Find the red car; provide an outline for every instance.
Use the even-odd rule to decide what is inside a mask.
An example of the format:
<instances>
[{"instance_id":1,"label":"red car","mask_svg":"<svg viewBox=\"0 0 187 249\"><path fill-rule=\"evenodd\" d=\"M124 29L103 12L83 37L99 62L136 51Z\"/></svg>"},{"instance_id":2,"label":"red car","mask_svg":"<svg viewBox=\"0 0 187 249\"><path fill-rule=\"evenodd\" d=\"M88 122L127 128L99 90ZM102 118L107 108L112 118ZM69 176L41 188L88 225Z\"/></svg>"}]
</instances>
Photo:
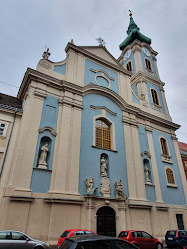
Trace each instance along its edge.
<instances>
[{"instance_id":1,"label":"red car","mask_svg":"<svg viewBox=\"0 0 187 249\"><path fill-rule=\"evenodd\" d=\"M87 234L98 235L93 232L88 230L80 229L72 229L70 230L65 230L61 236L59 238L57 244L57 248L59 248L59 247L65 239L65 238L70 237L72 237L78 235L89 235Z\"/></svg>"},{"instance_id":2,"label":"red car","mask_svg":"<svg viewBox=\"0 0 187 249\"><path fill-rule=\"evenodd\" d=\"M128 241L137 246L141 249L161 249L163 247L163 243L159 240L155 238L146 232L142 231L133 230L129 230L127 231L123 231L119 234L118 238L120 238Z\"/></svg>"}]
</instances>

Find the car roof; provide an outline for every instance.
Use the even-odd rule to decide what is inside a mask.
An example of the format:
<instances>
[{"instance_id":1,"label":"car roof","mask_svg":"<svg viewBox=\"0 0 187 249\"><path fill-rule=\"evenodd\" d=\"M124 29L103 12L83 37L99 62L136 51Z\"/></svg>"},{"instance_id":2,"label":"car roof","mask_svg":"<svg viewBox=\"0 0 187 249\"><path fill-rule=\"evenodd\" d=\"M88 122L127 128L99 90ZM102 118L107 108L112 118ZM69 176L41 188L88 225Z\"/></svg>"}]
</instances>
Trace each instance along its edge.
<instances>
[{"instance_id":1,"label":"car roof","mask_svg":"<svg viewBox=\"0 0 187 249\"><path fill-rule=\"evenodd\" d=\"M76 242L88 241L105 240L119 240L124 241L124 240L119 239L115 237L106 236L96 235L80 235L73 237L69 237L64 240L70 240Z\"/></svg>"}]
</instances>

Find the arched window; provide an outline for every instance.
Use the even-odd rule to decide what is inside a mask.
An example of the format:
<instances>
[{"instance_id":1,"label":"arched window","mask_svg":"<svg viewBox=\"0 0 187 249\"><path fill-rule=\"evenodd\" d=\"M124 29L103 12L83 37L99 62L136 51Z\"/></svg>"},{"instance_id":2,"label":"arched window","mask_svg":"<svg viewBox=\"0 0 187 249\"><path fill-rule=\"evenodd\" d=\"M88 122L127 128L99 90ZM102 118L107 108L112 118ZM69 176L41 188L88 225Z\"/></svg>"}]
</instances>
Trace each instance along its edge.
<instances>
[{"instance_id":1,"label":"arched window","mask_svg":"<svg viewBox=\"0 0 187 249\"><path fill-rule=\"evenodd\" d=\"M96 131L95 136L96 134L96 146L108 149L111 149L111 127L110 127L111 125L106 121L102 119L97 119L95 122Z\"/></svg>"},{"instance_id":2,"label":"arched window","mask_svg":"<svg viewBox=\"0 0 187 249\"><path fill-rule=\"evenodd\" d=\"M159 105L159 101L157 91L153 89L151 89L152 99L154 104Z\"/></svg>"},{"instance_id":3,"label":"arched window","mask_svg":"<svg viewBox=\"0 0 187 249\"><path fill-rule=\"evenodd\" d=\"M146 68L151 71L152 71L151 62L147 59L145 59Z\"/></svg>"},{"instance_id":4,"label":"arched window","mask_svg":"<svg viewBox=\"0 0 187 249\"><path fill-rule=\"evenodd\" d=\"M163 138L161 138L160 141L161 143L162 153L164 156L168 156L169 154L168 146L167 145L167 141Z\"/></svg>"},{"instance_id":5,"label":"arched window","mask_svg":"<svg viewBox=\"0 0 187 249\"><path fill-rule=\"evenodd\" d=\"M167 183L170 184L175 184L175 180L174 176L173 171L171 168L167 168L166 171Z\"/></svg>"},{"instance_id":6,"label":"arched window","mask_svg":"<svg viewBox=\"0 0 187 249\"><path fill-rule=\"evenodd\" d=\"M127 70L131 72L132 70L132 64L130 60L126 65Z\"/></svg>"}]
</instances>

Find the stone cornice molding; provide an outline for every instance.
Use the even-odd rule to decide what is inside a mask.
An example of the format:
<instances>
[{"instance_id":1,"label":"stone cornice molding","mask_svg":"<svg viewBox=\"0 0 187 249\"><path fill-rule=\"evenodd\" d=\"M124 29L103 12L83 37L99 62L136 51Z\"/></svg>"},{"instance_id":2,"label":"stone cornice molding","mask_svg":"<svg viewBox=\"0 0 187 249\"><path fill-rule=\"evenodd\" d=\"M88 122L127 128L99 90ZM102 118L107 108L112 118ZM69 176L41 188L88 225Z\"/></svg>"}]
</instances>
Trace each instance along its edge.
<instances>
[{"instance_id":1,"label":"stone cornice molding","mask_svg":"<svg viewBox=\"0 0 187 249\"><path fill-rule=\"evenodd\" d=\"M34 94L35 96L41 98L41 99L45 99L47 96L47 94L36 90L35 89Z\"/></svg>"},{"instance_id":2,"label":"stone cornice molding","mask_svg":"<svg viewBox=\"0 0 187 249\"><path fill-rule=\"evenodd\" d=\"M114 60L118 65L116 65L100 57L95 55L90 52L89 52L83 48L73 45L75 44L69 43L68 43L65 49L66 54L68 51L69 50L75 51L84 55L84 56L96 61L105 65L106 66L111 68L116 71L125 73L127 75L131 76L132 74L121 65L107 50L103 48Z\"/></svg>"},{"instance_id":3,"label":"stone cornice molding","mask_svg":"<svg viewBox=\"0 0 187 249\"><path fill-rule=\"evenodd\" d=\"M47 126L44 127L39 129L39 133L40 133L46 130L50 131L52 134L52 135L56 136L57 134L55 130L51 127Z\"/></svg>"},{"instance_id":4,"label":"stone cornice molding","mask_svg":"<svg viewBox=\"0 0 187 249\"><path fill-rule=\"evenodd\" d=\"M142 81L140 80L147 82L147 81L156 85L159 87L162 87L166 84L164 83L160 80L150 76L150 75L147 74L142 71L139 71L135 73L131 78L131 84L133 84L138 81Z\"/></svg>"},{"instance_id":5,"label":"stone cornice molding","mask_svg":"<svg viewBox=\"0 0 187 249\"><path fill-rule=\"evenodd\" d=\"M85 107L81 104L79 104L74 101L76 100L65 98L67 97L62 97L64 98L60 98L58 101L59 105L65 105L69 106L79 109L83 110L82 109Z\"/></svg>"},{"instance_id":6,"label":"stone cornice molding","mask_svg":"<svg viewBox=\"0 0 187 249\"><path fill-rule=\"evenodd\" d=\"M32 80L36 82L40 82L62 91L68 91L74 94L76 94L80 96L84 96L88 94L99 94L107 97L113 101L120 107L122 111L136 115L136 117L149 121L172 130L177 130L180 126L167 120L154 115L142 110L139 108L135 106L128 104L123 98L113 91L105 87L100 86L95 84L91 84L82 87L72 83L63 80L59 80L50 76L35 70L28 68L21 85L18 93L18 97L19 99L23 99L25 95ZM153 79L156 82L163 83L157 80ZM72 105L72 101L71 103L67 102L68 105ZM141 72L139 76L143 75ZM78 109L80 107L79 103L78 105ZM140 77L137 77L138 81ZM41 89L37 89L38 92ZM74 103L74 106L76 106L76 103ZM65 103L65 99L64 102L62 103Z\"/></svg>"},{"instance_id":7,"label":"stone cornice molding","mask_svg":"<svg viewBox=\"0 0 187 249\"><path fill-rule=\"evenodd\" d=\"M123 116L122 119L122 123L127 124L134 127L138 128L138 123L135 119L129 118L125 116Z\"/></svg>"},{"instance_id":8,"label":"stone cornice molding","mask_svg":"<svg viewBox=\"0 0 187 249\"><path fill-rule=\"evenodd\" d=\"M93 109L101 109L99 110L103 109L109 113L114 116L117 116L117 113L112 112L111 110L104 106L95 106L91 105L89 106Z\"/></svg>"},{"instance_id":9,"label":"stone cornice molding","mask_svg":"<svg viewBox=\"0 0 187 249\"><path fill-rule=\"evenodd\" d=\"M176 135L174 134L172 134L171 137L173 140L178 141L178 139Z\"/></svg>"},{"instance_id":10,"label":"stone cornice molding","mask_svg":"<svg viewBox=\"0 0 187 249\"><path fill-rule=\"evenodd\" d=\"M152 127L148 127L148 125L145 129L147 132L152 133L153 129Z\"/></svg>"}]
</instances>

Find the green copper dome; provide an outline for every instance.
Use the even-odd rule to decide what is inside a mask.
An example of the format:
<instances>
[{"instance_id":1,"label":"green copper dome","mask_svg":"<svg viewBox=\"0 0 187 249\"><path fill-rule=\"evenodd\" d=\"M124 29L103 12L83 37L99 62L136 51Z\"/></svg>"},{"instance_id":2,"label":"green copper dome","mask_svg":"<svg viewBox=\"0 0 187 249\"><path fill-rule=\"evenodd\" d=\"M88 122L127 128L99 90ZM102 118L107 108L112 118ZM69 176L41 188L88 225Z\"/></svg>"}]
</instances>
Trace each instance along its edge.
<instances>
[{"instance_id":1,"label":"green copper dome","mask_svg":"<svg viewBox=\"0 0 187 249\"><path fill-rule=\"evenodd\" d=\"M135 22L134 21L132 17L130 17L130 21L129 26L127 32L128 35L126 39L119 45L121 51L122 50L126 47L126 46L130 44L135 40L137 39L138 40L142 42L144 42L150 45L151 43L151 39L147 37L140 32L139 33L139 28Z\"/></svg>"}]
</instances>

